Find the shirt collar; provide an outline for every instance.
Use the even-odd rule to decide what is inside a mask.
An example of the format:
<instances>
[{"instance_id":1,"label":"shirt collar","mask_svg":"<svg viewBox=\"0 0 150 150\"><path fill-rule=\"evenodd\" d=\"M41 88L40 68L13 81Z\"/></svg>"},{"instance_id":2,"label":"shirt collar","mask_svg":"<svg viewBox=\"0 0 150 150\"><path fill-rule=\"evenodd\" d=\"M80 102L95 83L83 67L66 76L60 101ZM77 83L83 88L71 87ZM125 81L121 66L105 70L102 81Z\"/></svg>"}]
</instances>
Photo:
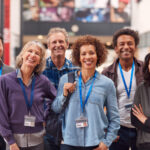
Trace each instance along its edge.
<instances>
[{"instance_id":1,"label":"shirt collar","mask_svg":"<svg viewBox=\"0 0 150 150\"><path fill-rule=\"evenodd\" d=\"M48 68L55 68L56 67L53 62L50 56L47 60L47 64ZM68 68L69 68L70 64L70 61L69 60L65 58L65 62L61 69L62 70Z\"/></svg>"},{"instance_id":2,"label":"shirt collar","mask_svg":"<svg viewBox=\"0 0 150 150\"><path fill-rule=\"evenodd\" d=\"M96 79L100 79L101 75L97 70L95 70L96 74ZM75 71L75 76L78 77L80 77L78 75L78 71L80 71L79 70Z\"/></svg>"},{"instance_id":3,"label":"shirt collar","mask_svg":"<svg viewBox=\"0 0 150 150\"><path fill-rule=\"evenodd\" d=\"M16 69L17 77L17 78L21 78L19 79L23 80L22 74L20 69ZM29 86L30 85L35 74L33 73L32 72L31 79L30 78L29 82L27 86Z\"/></svg>"}]
</instances>

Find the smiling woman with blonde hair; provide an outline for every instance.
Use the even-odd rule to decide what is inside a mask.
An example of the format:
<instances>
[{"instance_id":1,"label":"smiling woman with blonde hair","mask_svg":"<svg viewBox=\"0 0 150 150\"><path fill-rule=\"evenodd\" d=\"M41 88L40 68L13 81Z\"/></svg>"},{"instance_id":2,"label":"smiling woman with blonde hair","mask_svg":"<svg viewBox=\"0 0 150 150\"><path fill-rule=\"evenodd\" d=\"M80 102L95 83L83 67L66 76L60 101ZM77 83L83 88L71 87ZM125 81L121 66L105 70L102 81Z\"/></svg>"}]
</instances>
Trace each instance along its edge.
<instances>
[{"instance_id":1,"label":"smiling woman with blonde hair","mask_svg":"<svg viewBox=\"0 0 150 150\"><path fill-rule=\"evenodd\" d=\"M30 41L24 46L20 53L17 57L16 65L17 67L16 71L3 76L0 79L0 133L5 139L10 146L10 150L43 150L43 136L45 132L43 124L44 120L44 98L48 98L51 102L55 97L56 93L55 89L49 80L43 75L40 74L44 70L45 64L45 50L41 43L37 41Z\"/></svg>"}]
</instances>

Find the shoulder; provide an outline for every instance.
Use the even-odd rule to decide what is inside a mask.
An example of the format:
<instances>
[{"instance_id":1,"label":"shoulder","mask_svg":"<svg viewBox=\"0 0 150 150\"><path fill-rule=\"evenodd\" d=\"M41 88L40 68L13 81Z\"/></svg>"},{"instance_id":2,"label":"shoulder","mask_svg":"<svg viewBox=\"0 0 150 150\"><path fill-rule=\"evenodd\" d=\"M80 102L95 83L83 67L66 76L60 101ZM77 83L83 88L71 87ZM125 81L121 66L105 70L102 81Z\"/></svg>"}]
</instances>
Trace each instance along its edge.
<instances>
[{"instance_id":1,"label":"shoulder","mask_svg":"<svg viewBox=\"0 0 150 150\"><path fill-rule=\"evenodd\" d=\"M49 57L46 59L46 63L47 62L51 61L51 57Z\"/></svg>"},{"instance_id":2,"label":"shoulder","mask_svg":"<svg viewBox=\"0 0 150 150\"><path fill-rule=\"evenodd\" d=\"M103 83L107 86L113 85L114 84L112 80L106 76L102 74L98 73L98 80Z\"/></svg>"},{"instance_id":3,"label":"shoulder","mask_svg":"<svg viewBox=\"0 0 150 150\"><path fill-rule=\"evenodd\" d=\"M65 60L65 65L69 67L73 66L72 62L68 59L66 57Z\"/></svg>"},{"instance_id":4,"label":"shoulder","mask_svg":"<svg viewBox=\"0 0 150 150\"><path fill-rule=\"evenodd\" d=\"M68 74L70 73L65 73L67 74L62 75L60 79L63 80L65 80L65 82L68 78Z\"/></svg>"},{"instance_id":5,"label":"shoulder","mask_svg":"<svg viewBox=\"0 0 150 150\"><path fill-rule=\"evenodd\" d=\"M116 69L117 65L117 62L116 61L114 62L110 65L103 69L102 74L106 75L106 74L110 73L114 73Z\"/></svg>"},{"instance_id":6,"label":"shoulder","mask_svg":"<svg viewBox=\"0 0 150 150\"><path fill-rule=\"evenodd\" d=\"M139 60L135 58L134 57L135 64L136 66L143 67L143 61Z\"/></svg>"},{"instance_id":7,"label":"shoulder","mask_svg":"<svg viewBox=\"0 0 150 150\"><path fill-rule=\"evenodd\" d=\"M46 82L50 82L50 81L45 75L41 74L37 75L36 76L36 80Z\"/></svg>"},{"instance_id":8,"label":"shoulder","mask_svg":"<svg viewBox=\"0 0 150 150\"><path fill-rule=\"evenodd\" d=\"M143 80L138 86L137 89L137 91L141 91L143 89L147 88L147 86Z\"/></svg>"},{"instance_id":9,"label":"shoulder","mask_svg":"<svg viewBox=\"0 0 150 150\"><path fill-rule=\"evenodd\" d=\"M46 68L52 67L51 66L52 61L51 57L48 57L46 60Z\"/></svg>"},{"instance_id":10,"label":"shoulder","mask_svg":"<svg viewBox=\"0 0 150 150\"><path fill-rule=\"evenodd\" d=\"M70 72L74 71L79 70L79 67L74 65L73 64L71 61L66 58L65 59L65 66L64 64L65 68L69 69L69 73Z\"/></svg>"},{"instance_id":11,"label":"shoulder","mask_svg":"<svg viewBox=\"0 0 150 150\"><path fill-rule=\"evenodd\" d=\"M10 72L6 74L3 74L0 78L0 82L8 82L6 83L11 84L11 81L15 79L16 79L16 71L12 71L14 72Z\"/></svg>"},{"instance_id":12,"label":"shoulder","mask_svg":"<svg viewBox=\"0 0 150 150\"><path fill-rule=\"evenodd\" d=\"M3 74L11 72L15 70L15 69L5 64L3 64Z\"/></svg>"}]
</instances>

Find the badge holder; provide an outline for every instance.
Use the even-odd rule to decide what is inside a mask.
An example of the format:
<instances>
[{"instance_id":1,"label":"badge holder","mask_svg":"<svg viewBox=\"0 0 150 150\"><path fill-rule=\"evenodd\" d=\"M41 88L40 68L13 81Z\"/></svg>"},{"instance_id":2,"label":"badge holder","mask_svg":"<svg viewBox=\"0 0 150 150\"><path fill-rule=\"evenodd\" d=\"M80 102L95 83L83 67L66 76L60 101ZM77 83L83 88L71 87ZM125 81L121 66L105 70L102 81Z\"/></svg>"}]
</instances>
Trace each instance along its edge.
<instances>
[{"instance_id":1,"label":"badge holder","mask_svg":"<svg viewBox=\"0 0 150 150\"><path fill-rule=\"evenodd\" d=\"M24 126L29 127L35 127L35 123L36 117L31 115L29 111L29 115L25 115L24 118Z\"/></svg>"},{"instance_id":2,"label":"badge holder","mask_svg":"<svg viewBox=\"0 0 150 150\"><path fill-rule=\"evenodd\" d=\"M88 119L82 116L77 119L76 120L76 128L83 128L88 126Z\"/></svg>"},{"instance_id":3,"label":"badge holder","mask_svg":"<svg viewBox=\"0 0 150 150\"><path fill-rule=\"evenodd\" d=\"M127 111L131 111L132 103L127 104L125 106L125 108Z\"/></svg>"}]
</instances>

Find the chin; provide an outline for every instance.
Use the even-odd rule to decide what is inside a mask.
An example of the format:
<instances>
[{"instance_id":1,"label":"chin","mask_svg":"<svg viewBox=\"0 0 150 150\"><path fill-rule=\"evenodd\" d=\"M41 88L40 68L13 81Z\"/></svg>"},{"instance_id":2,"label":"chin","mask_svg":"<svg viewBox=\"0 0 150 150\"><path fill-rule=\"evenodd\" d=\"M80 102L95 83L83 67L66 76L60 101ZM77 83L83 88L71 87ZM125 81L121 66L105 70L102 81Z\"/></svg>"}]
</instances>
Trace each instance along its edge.
<instances>
[{"instance_id":1,"label":"chin","mask_svg":"<svg viewBox=\"0 0 150 150\"><path fill-rule=\"evenodd\" d=\"M95 67L90 66L86 67L82 67L87 70L91 70L95 69Z\"/></svg>"},{"instance_id":2,"label":"chin","mask_svg":"<svg viewBox=\"0 0 150 150\"><path fill-rule=\"evenodd\" d=\"M31 68L35 68L36 66L32 64L28 64L27 66Z\"/></svg>"}]
</instances>

